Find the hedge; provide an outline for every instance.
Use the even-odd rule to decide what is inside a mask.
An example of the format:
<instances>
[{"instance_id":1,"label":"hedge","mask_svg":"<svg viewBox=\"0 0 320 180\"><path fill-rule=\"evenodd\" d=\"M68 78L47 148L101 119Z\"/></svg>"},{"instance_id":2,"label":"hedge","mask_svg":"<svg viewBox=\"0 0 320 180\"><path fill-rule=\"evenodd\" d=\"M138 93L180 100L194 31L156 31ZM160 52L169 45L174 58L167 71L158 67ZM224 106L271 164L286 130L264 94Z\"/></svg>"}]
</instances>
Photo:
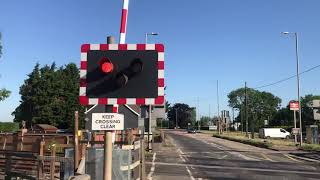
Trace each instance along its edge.
<instances>
[{"instance_id":1,"label":"hedge","mask_svg":"<svg viewBox=\"0 0 320 180\"><path fill-rule=\"evenodd\" d=\"M19 123L7 122L0 122L0 132L14 132L18 130L19 130Z\"/></svg>"}]
</instances>

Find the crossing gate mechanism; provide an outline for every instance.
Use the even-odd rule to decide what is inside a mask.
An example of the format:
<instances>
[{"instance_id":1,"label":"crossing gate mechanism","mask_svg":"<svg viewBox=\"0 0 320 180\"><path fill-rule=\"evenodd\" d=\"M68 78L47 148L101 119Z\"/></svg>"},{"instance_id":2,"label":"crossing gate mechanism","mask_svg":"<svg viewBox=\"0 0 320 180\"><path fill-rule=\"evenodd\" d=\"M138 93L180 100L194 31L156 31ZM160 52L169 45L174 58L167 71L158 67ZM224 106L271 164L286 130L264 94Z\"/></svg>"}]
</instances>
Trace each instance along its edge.
<instances>
[{"instance_id":1,"label":"crossing gate mechanism","mask_svg":"<svg viewBox=\"0 0 320 180\"><path fill-rule=\"evenodd\" d=\"M81 47L80 83L80 104L84 105L105 104L107 105L120 104L155 105L156 104L164 104L164 46L161 44L83 44Z\"/></svg>"}]
</instances>

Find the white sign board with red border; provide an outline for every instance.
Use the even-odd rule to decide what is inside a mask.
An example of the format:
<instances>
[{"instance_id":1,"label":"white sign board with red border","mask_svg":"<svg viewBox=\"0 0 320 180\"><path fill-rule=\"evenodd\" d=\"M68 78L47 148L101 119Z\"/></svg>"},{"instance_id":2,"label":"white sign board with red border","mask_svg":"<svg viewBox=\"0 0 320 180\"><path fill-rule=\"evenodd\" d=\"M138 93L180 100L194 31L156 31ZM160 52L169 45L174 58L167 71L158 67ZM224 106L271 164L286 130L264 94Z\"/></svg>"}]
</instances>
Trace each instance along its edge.
<instances>
[{"instance_id":1,"label":"white sign board with red border","mask_svg":"<svg viewBox=\"0 0 320 180\"><path fill-rule=\"evenodd\" d=\"M297 111L299 110L299 102L290 102L289 105L290 106L290 110Z\"/></svg>"}]
</instances>

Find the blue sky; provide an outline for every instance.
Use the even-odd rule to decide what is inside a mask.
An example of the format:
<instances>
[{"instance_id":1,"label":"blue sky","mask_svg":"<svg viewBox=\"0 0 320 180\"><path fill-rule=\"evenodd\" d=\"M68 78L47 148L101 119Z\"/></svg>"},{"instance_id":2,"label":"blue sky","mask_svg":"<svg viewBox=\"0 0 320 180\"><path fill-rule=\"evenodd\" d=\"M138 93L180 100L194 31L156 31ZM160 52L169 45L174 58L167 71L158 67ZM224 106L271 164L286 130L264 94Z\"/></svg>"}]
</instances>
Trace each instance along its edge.
<instances>
[{"instance_id":1,"label":"blue sky","mask_svg":"<svg viewBox=\"0 0 320 180\"><path fill-rule=\"evenodd\" d=\"M216 98L216 79L220 82L220 109L227 109L227 94L232 90L243 86L246 80L250 88L262 85L293 75L295 71L294 39L280 36L280 31L297 31L300 36L300 47L301 71L320 64L319 56L320 44L320 1L316 0L301 1L297 0L199 0L195 1L169 0L130 0L127 33L127 43L144 43L144 32L159 32L159 36L149 38L149 43L163 43L166 47L166 72L167 98L171 103L182 102L195 106L198 98L201 115L208 115L210 106L211 115L217 113ZM8 121L12 120L11 113L20 102L19 88L37 61L42 65L56 62L59 66L71 62L79 64L80 50L80 45L84 43L104 43L108 34L119 38L120 17L122 5L122 1L94 0L54 0L30 0L26 1L10 0L2 0L0 4L0 30L3 36L4 55L0 60L0 87L5 87L12 91L11 97L0 103L0 121ZM293 79L277 85L262 89L273 93L282 98L284 105L291 99L296 98L296 81ZM311 93L320 94L319 74L320 68L305 74L301 76L302 95Z\"/></svg>"}]
</instances>

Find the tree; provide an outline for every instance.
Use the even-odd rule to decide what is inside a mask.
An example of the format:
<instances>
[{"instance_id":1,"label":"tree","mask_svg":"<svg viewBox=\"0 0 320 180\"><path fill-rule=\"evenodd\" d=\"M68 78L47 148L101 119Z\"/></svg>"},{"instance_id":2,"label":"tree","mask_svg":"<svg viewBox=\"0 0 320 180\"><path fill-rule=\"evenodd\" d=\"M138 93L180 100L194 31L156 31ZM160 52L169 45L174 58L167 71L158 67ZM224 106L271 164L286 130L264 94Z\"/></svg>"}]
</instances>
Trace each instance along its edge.
<instances>
[{"instance_id":1,"label":"tree","mask_svg":"<svg viewBox=\"0 0 320 180\"><path fill-rule=\"evenodd\" d=\"M12 92L4 88L3 88L1 89L0 90L0 101L2 101L9 97L11 93Z\"/></svg>"},{"instance_id":2,"label":"tree","mask_svg":"<svg viewBox=\"0 0 320 180\"><path fill-rule=\"evenodd\" d=\"M315 121L313 115L313 100L320 100L320 96L309 94L302 97L301 98L301 104L303 127L304 128L309 125L312 125L317 123L319 121Z\"/></svg>"},{"instance_id":3,"label":"tree","mask_svg":"<svg viewBox=\"0 0 320 180\"><path fill-rule=\"evenodd\" d=\"M202 116L200 119L200 125L203 126L209 126L209 122L213 120L209 117L207 116Z\"/></svg>"},{"instance_id":4,"label":"tree","mask_svg":"<svg viewBox=\"0 0 320 180\"><path fill-rule=\"evenodd\" d=\"M289 108L289 105L288 105L284 108L282 108L277 111L269 122L269 126L273 127L276 126L288 127L292 127L294 126L293 117L293 110L292 112Z\"/></svg>"},{"instance_id":5,"label":"tree","mask_svg":"<svg viewBox=\"0 0 320 180\"><path fill-rule=\"evenodd\" d=\"M170 122L169 124L171 128L176 127L176 116L177 118L177 125L181 128L187 128L188 124L188 123L192 123L192 114L193 108L189 107L189 105L181 103L176 103L175 105L170 108L169 109L168 114L168 118Z\"/></svg>"},{"instance_id":6,"label":"tree","mask_svg":"<svg viewBox=\"0 0 320 180\"><path fill-rule=\"evenodd\" d=\"M9 97L11 93L10 91L4 88L0 89L0 101L2 101ZM0 59L2 55L2 35L0 32Z\"/></svg>"},{"instance_id":7,"label":"tree","mask_svg":"<svg viewBox=\"0 0 320 180\"><path fill-rule=\"evenodd\" d=\"M303 129L308 125L316 124L319 121L315 121L313 115L313 107L312 109L313 104L313 100L318 99L320 99L320 96L312 95L313 94L309 94L302 97L301 98L302 120ZM281 126L294 127L293 115L293 111L290 110L289 103L285 108L281 108L281 109L277 111L270 123L271 126ZM299 118L298 111L296 115L297 121L297 127L299 127Z\"/></svg>"},{"instance_id":8,"label":"tree","mask_svg":"<svg viewBox=\"0 0 320 180\"><path fill-rule=\"evenodd\" d=\"M21 101L19 105L12 114L15 122L20 122L24 119L27 123L27 127L29 127L33 124L40 124L40 123L53 125L63 129L72 128L74 123L74 111L79 110L80 120L85 118L83 118L84 107L80 106L78 98L79 86L79 70L74 63L69 64L64 67L57 68L54 62L50 66L46 65L40 69L40 64L36 64L33 70L20 88Z\"/></svg>"},{"instance_id":9,"label":"tree","mask_svg":"<svg viewBox=\"0 0 320 180\"><path fill-rule=\"evenodd\" d=\"M171 105L167 100L165 103L165 109L166 113L170 110L171 106Z\"/></svg>"},{"instance_id":10,"label":"tree","mask_svg":"<svg viewBox=\"0 0 320 180\"><path fill-rule=\"evenodd\" d=\"M247 106L248 114L248 118L251 123L249 124L255 131L264 126L264 120L267 119L271 118L277 111L280 108L281 100L280 98L268 92L262 91L262 92L251 88L247 88L247 99L248 103ZM230 92L228 95L229 101L229 106L235 109L240 111L240 117L242 112L243 113L244 113L245 105L245 88L240 88Z\"/></svg>"}]
</instances>

